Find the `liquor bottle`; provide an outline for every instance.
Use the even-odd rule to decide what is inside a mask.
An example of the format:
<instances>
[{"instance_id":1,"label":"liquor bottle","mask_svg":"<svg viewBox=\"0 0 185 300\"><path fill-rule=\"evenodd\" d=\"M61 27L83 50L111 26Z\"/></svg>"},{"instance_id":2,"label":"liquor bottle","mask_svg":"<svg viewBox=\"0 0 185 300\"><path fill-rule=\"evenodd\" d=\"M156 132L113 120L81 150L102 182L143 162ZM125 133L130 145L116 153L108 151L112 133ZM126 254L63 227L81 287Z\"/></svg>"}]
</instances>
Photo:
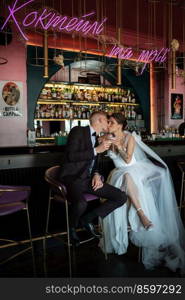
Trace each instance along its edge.
<instances>
[{"instance_id":1,"label":"liquor bottle","mask_svg":"<svg viewBox=\"0 0 185 300\"><path fill-rule=\"evenodd\" d=\"M73 107L73 118L76 119L78 118L77 110L76 107Z\"/></svg>"},{"instance_id":2,"label":"liquor bottle","mask_svg":"<svg viewBox=\"0 0 185 300\"><path fill-rule=\"evenodd\" d=\"M87 101L88 101L88 95L87 97L88 93L87 95L87 90L86 87L83 91L84 96L84 100Z\"/></svg>"},{"instance_id":3,"label":"liquor bottle","mask_svg":"<svg viewBox=\"0 0 185 300\"><path fill-rule=\"evenodd\" d=\"M51 105L51 117L52 119L55 118L55 112L54 107L55 106Z\"/></svg>"},{"instance_id":4,"label":"liquor bottle","mask_svg":"<svg viewBox=\"0 0 185 300\"><path fill-rule=\"evenodd\" d=\"M130 106L128 106L128 119L131 120L132 118L132 107Z\"/></svg>"},{"instance_id":5,"label":"liquor bottle","mask_svg":"<svg viewBox=\"0 0 185 300\"><path fill-rule=\"evenodd\" d=\"M122 102L122 90L120 89L118 97L118 102Z\"/></svg>"},{"instance_id":6,"label":"liquor bottle","mask_svg":"<svg viewBox=\"0 0 185 300\"><path fill-rule=\"evenodd\" d=\"M54 86L51 90L52 99L56 99L56 94L57 96L56 92L56 88Z\"/></svg>"},{"instance_id":7,"label":"liquor bottle","mask_svg":"<svg viewBox=\"0 0 185 300\"><path fill-rule=\"evenodd\" d=\"M68 105L66 105L66 118L68 119L70 116L70 106Z\"/></svg>"},{"instance_id":8,"label":"liquor bottle","mask_svg":"<svg viewBox=\"0 0 185 300\"><path fill-rule=\"evenodd\" d=\"M103 88L100 90L101 94L101 102L104 102L105 100L105 92Z\"/></svg>"},{"instance_id":9,"label":"liquor bottle","mask_svg":"<svg viewBox=\"0 0 185 300\"><path fill-rule=\"evenodd\" d=\"M95 101L98 102L99 101L98 94L98 89L95 89Z\"/></svg>"},{"instance_id":10,"label":"liquor bottle","mask_svg":"<svg viewBox=\"0 0 185 300\"><path fill-rule=\"evenodd\" d=\"M81 119L82 117L81 111L81 107L78 107L78 119Z\"/></svg>"},{"instance_id":11,"label":"liquor bottle","mask_svg":"<svg viewBox=\"0 0 185 300\"><path fill-rule=\"evenodd\" d=\"M67 100L68 100L68 88L66 88L62 91L64 91L64 99Z\"/></svg>"},{"instance_id":12,"label":"liquor bottle","mask_svg":"<svg viewBox=\"0 0 185 300\"><path fill-rule=\"evenodd\" d=\"M77 90L77 100L80 101L81 101L81 92L79 88Z\"/></svg>"},{"instance_id":13,"label":"liquor bottle","mask_svg":"<svg viewBox=\"0 0 185 300\"><path fill-rule=\"evenodd\" d=\"M47 99L47 89L44 87L41 92L40 97L42 99Z\"/></svg>"},{"instance_id":14,"label":"liquor bottle","mask_svg":"<svg viewBox=\"0 0 185 300\"><path fill-rule=\"evenodd\" d=\"M46 108L45 115L46 119L49 119L51 117L50 106L51 105L47 105Z\"/></svg>"},{"instance_id":15,"label":"liquor bottle","mask_svg":"<svg viewBox=\"0 0 185 300\"><path fill-rule=\"evenodd\" d=\"M52 97L51 88L49 87L47 87L47 99L52 99Z\"/></svg>"},{"instance_id":16,"label":"liquor bottle","mask_svg":"<svg viewBox=\"0 0 185 300\"><path fill-rule=\"evenodd\" d=\"M179 132L177 128L175 130L175 138L179 138Z\"/></svg>"},{"instance_id":17,"label":"liquor bottle","mask_svg":"<svg viewBox=\"0 0 185 300\"><path fill-rule=\"evenodd\" d=\"M124 111L125 117L127 120L127 107L126 105Z\"/></svg>"},{"instance_id":18,"label":"liquor bottle","mask_svg":"<svg viewBox=\"0 0 185 300\"><path fill-rule=\"evenodd\" d=\"M105 88L104 95L104 101L107 102L108 102L108 94L106 89Z\"/></svg>"},{"instance_id":19,"label":"liquor bottle","mask_svg":"<svg viewBox=\"0 0 185 300\"><path fill-rule=\"evenodd\" d=\"M45 110L44 106L41 106L40 109L40 116L43 120L46 116L45 115Z\"/></svg>"},{"instance_id":20,"label":"liquor bottle","mask_svg":"<svg viewBox=\"0 0 185 300\"><path fill-rule=\"evenodd\" d=\"M90 111L88 107L86 110L86 118L89 119L90 115Z\"/></svg>"},{"instance_id":21,"label":"liquor bottle","mask_svg":"<svg viewBox=\"0 0 185 300\"><path fill-rule=\"evenodd\" d=\"M89 103L91 100L91 94L89 89L87 89L86 94L86 99Z\"/></svg>"},{"instance_id":22,"label":"liquor bottle","mask_svg":"<svg viewBox=\"0 0 185 300\"><path fill-rule=\"evenodd\" d=\"M136 113L133 106L131 108L131 119L134 120L135 120L136 116Z\"/></svg>"},{"instance_id":23,"label":"liquor bottle","mask_svg":"<svg viewBox=\"0 0 185 300\"><path fill-rule=\"evenodd\" d=\"M58 108L58 115L59 119L62 119L63 114L62 113L62 108L61 104Z\"/></svg>"},{"instance_id":24,"label":"liquor bottle","mask_svg":"<svg viewBox=\"0 0 185 300\"><path fill-rule=\"evenodd\" d=\"M172 128L172 138L175 138L175 128Z\"/></svg>"},{"instance_id":25,"label":"liquor bottle","mask_svg":"<svg viewBox=\"0 0 185 300\"><path fill-rule=\"evenodd\" d=\"M66 118L66 110L65 105L61 106L63 107L63 118Z\"/></svg>"},{"instance_id":26,"label":"liquor bottle","mask_svg":"<svg viewBox=\"0 0 185 300\"><path fill-rule=\"evenodd\" d=\"M37 104L35 114L35 118L38 119L41 117L39 104Z\"/></svg>"},{"instance_id":27,"label":"liquor bottle","mask_svg":"<svg viewBox=\"0 0 185 300\"><path fill-rule=\"evenodd\" d=\"M73 90L72 99L76 101L77 99L77 89L75 87Z\"/></svg>"},{"instance_id":28,"label":"liquor bottle","mask_svg":"<svg viewBox=\"0 0 185 300\"><path fill-rule=\"evenodd\" d=\"M109 91L108 96L108 102L112 102L112 95L111 91Z\"/></svg>"},{"instance_id":29,"label":"liquor bottle","mask_svg":"<svg viewBox=\"0 0 185 300\"><path fill-rule=\"evenodd\" d=\"M82 119L86 119L86 113L85 108L82 107Z\"/></svg>"},{"instance_id":30,"label":"liquor bottle","mask_svg":"<svg viewBox=\"0 0 185 300\"><path fill-rule=\"evenodd\" d=\"M61 93L60 88L57 88L56 91L56 99L59 100L61 99Z\"/></svg>"},{"instance_id":31,"label":"liquor bottle","mask_svg":"<svg viewBox=\"0 0 185 300\"><path fill-rule=\"evenodd\" d=\"M173 137L172 132L172 128L169 128L169 138L172 138Z\"/></svg>"},{"instance_id":32,"label":"liquor bottle","mask_svg":"<svg viewBox=\"0 0 185 300\"><path fill-rule=\"evenodd\" d=\"M114 101L115 103L119 102L119 92L117 91L115 91L115 97Z\"/></svg>"},{"instance_id":33,"label":"liquor bottle","mask_svg":"<svg viewBox=\"0 0 185 300\"><path fill-rule=\"evenodd\" d=\"M134 103L136 102L134 93L131 93L131 102Z\"/></svg>"},{"instance_id":34,"label":"liquor bottle","mask_svg":"<svg viewBox=\"0 0 185 300\"><path fill-rule=\"evenodd\" d=\"M72 119L73 119L73 110L71 106L69 109L69 118Z\"/></svg>"},{"instance_id":35,"label":"liquor bottle","mask_svg":"<svg viewBox=\"0 0 185 300\"><path fill-rule=\"evenodd\" d=\"M64 91L61 87L60 92L60 99L63 100L64 98Z\"/></svg>"},{"instance_id":36,"label":"liquor bottle","mask_svg":"<svg viewBox=\"0 0 185 300\"><path fill-rule=\"evenodd\" d=\"M101 98L102 99L100 91L97 91L97 96L98 102L101 102Z\"/></svg>"},{"instance_id":37,"label":"liquor bottle","mask_svg":"<svg viewBox=\"0 0 185 300\"><path fill-rule=\"evenodd\" d=\"M36 137L39 138L41 137L41 128L40 123L41 122L37 121L36 130Z\"/></svg>"},{"instance_id":38,"label":"liquor bottle","mask_svg":"<svg viewBox=\"0 0 185 300\"><path fill-rule=\"evenodd\" d=\"M127 98L126 98L124 89L122 89L122 98L121 102L124 103L128 102L127 101Z\"/></svg>"},{"instance_id":39,"label":"liquor bottle","mask_svg":"<svg viewBox=\"0 0 185 300\"><path fill-rule=\"evenodd\" d=\"M68 99L71 100L72 98L72 89L70 87L68 90Z\"/></svg>"},{"instance_id":40,"label":"liquor bottle","mask_svg":"<svg viewBox=\"0 0 185 300\"><path fill-rule=\"evenodd\" d=\"M92 101L95 102L97 101L97 98L96 91L97 90L93 89L92 94Z\"/></svg>"},{"instance_id":41,"label":"liquor bottle","mask_svg":"<svg viewBox=\"0 0 185 300\"><path fill-rule=\"evenodd\" d=\"M55 106L54 115L54 116L57 120L59 117L59 111L58 106L59 105Z\"/></svg>"},{"instance_id":42,"label":"liquor bottle","mask_svg":"<svg viewBox=\"0 0 185 300\"><path fill-rule=\"evenodd\" d=\"M81 91L81 101L85 101L85 92L82 88L80 91Z\"/></svg>"}]
</instances>

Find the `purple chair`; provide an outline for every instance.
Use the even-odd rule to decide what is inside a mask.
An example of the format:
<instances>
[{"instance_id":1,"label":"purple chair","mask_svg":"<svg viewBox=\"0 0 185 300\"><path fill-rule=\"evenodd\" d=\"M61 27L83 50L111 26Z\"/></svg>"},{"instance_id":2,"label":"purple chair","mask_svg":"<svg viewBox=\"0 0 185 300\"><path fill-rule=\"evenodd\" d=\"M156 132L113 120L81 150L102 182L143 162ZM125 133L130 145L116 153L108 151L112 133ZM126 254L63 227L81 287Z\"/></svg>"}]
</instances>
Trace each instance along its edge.
<instances>
[{"instance_id":1,"label":"purple chair","mask_svg":"<svg viewBox=\"0 0 185 300\"><path fill-rule=\"evenodd\" d=\"M35 261L33 247L32 237L31 230L29 213L28 206L28 201L31 189L29 186L12 186L0 185L0 217L1 217L13 214L19 211L23 210L26 212L29 235L29 240L30 246L23 250L22 250L0 262L0 265L5 263L29 250L31 250L32 254L33 266L34 275L35 273ZM5 248L11 246L15 246L23 244L27 242L28 241L16 241L5 239L0 239L1 241L5 242L7 242L0 246L0 248Z\"/></svg>"},{"instance_id":2,"label":"purple chair","mask_svg":"<svg viewBox=\"0 0 185 300\"><path fill-rule=\"evenodd\" d=\"M70 247L71 245L70 241L69 226L69 216L68 205L70 205L70 203L67 198L67 193L65 185L58 181L59 176L60 172L60 166L55 166L46 170L45 175L45 179L48 183L50 185L49 196L46 225L46 231L45 239L48 233L48 231L50 214L51 201L54 200L61 202L65 204L66 221L67 235L68 256L69 262L69 270L70 278L72 273L71 256L71 251ZM86 201L88 202L99 199L100 198L96 196L91 194L84 194ZM93 239L94 238L90 238L90 239L82 241L81 244L89 241Z\"/></svg>"}]
</instances>

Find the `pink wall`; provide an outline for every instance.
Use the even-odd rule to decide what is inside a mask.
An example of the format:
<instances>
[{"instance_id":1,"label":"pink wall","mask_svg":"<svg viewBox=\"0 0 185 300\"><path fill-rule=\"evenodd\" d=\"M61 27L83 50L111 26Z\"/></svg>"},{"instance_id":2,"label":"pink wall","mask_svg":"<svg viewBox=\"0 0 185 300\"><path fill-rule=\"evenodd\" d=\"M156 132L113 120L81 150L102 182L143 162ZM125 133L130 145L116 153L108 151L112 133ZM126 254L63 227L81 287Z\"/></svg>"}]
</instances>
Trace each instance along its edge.
<instances>
[{"instance_id":1,"label":"pink wall","mask_svg":"<svg viewBox=\"0 0 185 300\"><path fill-rule=\"evenodd\" d=\"M173 127L177 128L185 119L185 86L184 79L182 77L178 77L177 75L176 80L176 89L174 90L171 89L171 78L169 78L169 84L168 82L169 87L168 98L167 97L168 103L168 115L167 113L168 119L168 123L169 127ZM171 119L171 93L179 94L183 94L183 101L184 99L183 106L183 119L175 120L176 119Z\"/></svg>"},{"instance_id":2,"label":"pink wall","mask_svg":"<svg viewBox=\"0 0 185 300\"><path fill-rule=\"evenodd\" d=\"M0 65L0 80L6 80L19 81L23 82L23 117L7 118L0 118L0 146L10 146L23 145L27 144L26 129L27 131L27 91L26 80L27 76L26 71L26 47L22 40L21 42L18 35L14 33L14 37L12 43L6 47L0 45L0 57L5 57L8 61L8 63L4 65ZM184 106L183 108L185 117L185 86L183 83L183 79L177 76L177 83L176 90L170 90L171 82L166 73L165 83L164 85L165 113L165 125L172 127L178 127L184 120L174 120L170 118L171 116L170 97L171 93L176 93L183 94L184 100ZM65 68L63 71L53 76L52 80L61 80L68 81L68 68ZM74 76L73 80L76 81L76 77Z\"/></svg>"},{"instance_id":3,"label":"pink wall","mask_svg":"<svg viewBox=\"0 0 185 300\"><path fill-rule=\"evenodd\" d=\"M3 46L0 46L0 56L6 58L8 61L8 63L4 65L0 65L0 80L4 80L19 81L23 82L23 106L22 104L23 112L23 116L21 117L8 118L8 117L4 118L0 118L0 146L10 146L23 145L27 144L26 129L27 131L27 95L26 76L27 78L26 71L26 48L25 44L21 41L19 41L17 36L15 33L13 36L13 41L7 47Z\"/></svg>"}]
</instances>

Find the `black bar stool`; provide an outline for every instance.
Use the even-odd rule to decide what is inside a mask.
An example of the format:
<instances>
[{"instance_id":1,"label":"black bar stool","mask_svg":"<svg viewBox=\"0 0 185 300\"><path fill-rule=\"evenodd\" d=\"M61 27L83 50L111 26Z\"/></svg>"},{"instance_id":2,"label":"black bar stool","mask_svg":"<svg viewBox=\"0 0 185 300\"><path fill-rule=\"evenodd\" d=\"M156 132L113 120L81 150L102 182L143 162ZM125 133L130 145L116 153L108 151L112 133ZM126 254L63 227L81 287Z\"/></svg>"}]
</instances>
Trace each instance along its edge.
<instances>
[{"instance_id":1,"label":"black bar stool","mask_svg":"<svg viewBox=\"0 0 185 300\"><path fill-rule=\"evenodd\" d=\"M0 241L3 241L3 245L0 245L0 249L5 248L12 246L23 245L23 244L28 242L29 244L30 245L23 250L21 250L1 261L0 260L0 265L4 264L29 250L31 250L32 255L33 269L34 275L36 275L35 258L34 254L32 236L30 223L30 219L28 207L28 201L31 190L31 187L27 186L10 186L0 185L0 217L6 216L9 215L11 219L11 215L17 212L22 210L26 212L27 219L27 223L29 235L29 240L27 241L18 241L6 239L0 239ZM12 224L13 227L16 224Z\"/></svg>"},{"instance_id":2,"label":"black bar stool","mask_svg":"<svg viewBox=\"0 0 185 300\"><path fill-rule=\"evenodd\" d=\"M44 242L44 249L46 248L45 246L45 242L47 237L49 225L50 213L51 204L52 200L54 200L65 204L65 208L67 235L68 258L69 266L69 272L70 278L72 275L72 266L71 251L71 247L69 229L69 211L68 213L70 203L67 198L67 191L65 185L59 181L58 180L61 166L55 166L46 170L45 175L45 179L49 185L50 186L49 195L48 207L47 214L46 226ZM90 194L84 194L86 201L88 202L99 199L97 196ZM92 238L83 241L79 243L83 244L95 238L93 237L92 237ZM102 233L103 235L103 231L102 229Z\"/></svg>"}]
</instances>

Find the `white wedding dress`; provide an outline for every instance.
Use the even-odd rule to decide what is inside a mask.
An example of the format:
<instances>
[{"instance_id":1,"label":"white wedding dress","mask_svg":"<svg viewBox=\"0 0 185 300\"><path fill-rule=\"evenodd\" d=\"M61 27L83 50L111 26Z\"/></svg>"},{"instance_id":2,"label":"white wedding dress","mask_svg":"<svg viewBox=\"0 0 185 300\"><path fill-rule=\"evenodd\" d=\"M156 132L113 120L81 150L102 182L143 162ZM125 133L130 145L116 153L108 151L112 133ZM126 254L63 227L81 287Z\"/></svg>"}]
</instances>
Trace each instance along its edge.
<instances>
[{"instance_id":1,"label":"white wedding dress","mask_svg":"<svg viewBox=\"0 0 185 300\"><path fill-rule=\"evenodd\" d=\"M105 243L100 242L102 249L108 253L112 253L123 254L127 252L129 238L133 244L142 248L142 261L147 269L151 269L164 262L166 266L173 271L180 269L183 274L185 271L185 233L178 209L177 205L172 180L168 168L158 155L142 142L139 136L133 133L136 141L135 149L130 163L126 163L119 154L114 154L116 153L108 150L108 154L115 164L115 169L111 172L108 179L108 183L125 191L128 196L137 197L145 214L148 218L153 223L153 227L147 230L142 225L135 209L132 204L128 206L128 203L117 209L104 218L103 222L105 239ZM126 141L130 133L127 132ZM149 158L153 158L153 163Z\"/></svg>"}]
</instances>

